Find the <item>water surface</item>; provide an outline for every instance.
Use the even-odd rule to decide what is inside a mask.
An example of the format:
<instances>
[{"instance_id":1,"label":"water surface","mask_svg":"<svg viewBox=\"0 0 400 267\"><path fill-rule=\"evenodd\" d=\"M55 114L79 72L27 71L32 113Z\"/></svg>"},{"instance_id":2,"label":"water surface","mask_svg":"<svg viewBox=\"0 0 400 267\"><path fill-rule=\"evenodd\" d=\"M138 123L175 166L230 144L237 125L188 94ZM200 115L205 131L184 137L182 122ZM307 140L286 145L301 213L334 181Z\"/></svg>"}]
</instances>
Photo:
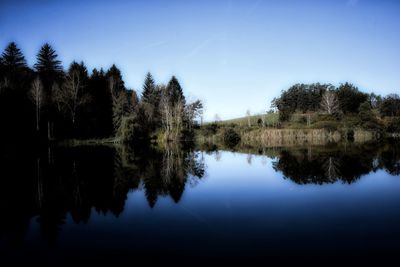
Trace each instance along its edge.
<instances>
[{"instance_id":1,"label":"water surface","mask_svg":"<svg viewBox=\"0 0 400 267\"><path fill-rule=\"evenodd\" d=\"M349 144L313 147L238 149L234 151L224 151L212 149L182 149L175 147L163 149L128 150L124 148L105 147L49 148L44 151L2 155L1 165L0 208L1 213L0 238L1 260L9 265L30 264L66 265L71 264L156 264L199 265L210 262L223 264L284 262L318 264L337 262L383 262L395 259L400 246L400 151L398 142L371 144Z\"/></svg>"}]
</instances>

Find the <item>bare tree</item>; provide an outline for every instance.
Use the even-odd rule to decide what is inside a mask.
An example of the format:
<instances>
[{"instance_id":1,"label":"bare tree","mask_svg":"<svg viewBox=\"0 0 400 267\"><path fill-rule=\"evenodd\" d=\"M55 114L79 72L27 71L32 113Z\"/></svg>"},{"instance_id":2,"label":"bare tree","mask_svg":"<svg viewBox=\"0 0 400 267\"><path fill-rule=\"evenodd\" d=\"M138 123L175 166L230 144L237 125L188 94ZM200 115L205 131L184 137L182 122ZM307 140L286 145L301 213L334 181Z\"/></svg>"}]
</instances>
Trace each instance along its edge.
<instances>
[{"instance_id":1,"label":"bare tree","mask_svg":"<svg viewBox=\"0 0 400 267\"><path fill-rule=\"evenodd\" d=\"M328 157L324 163L323 162L322 168L323 168L325 172L326 178L333 182L338 179L338 178L340 175L340 164L338 160L332 157Z\"/></svg>"},{"instance_id":2,"label":"bare tree","mask_svg":"<svg viewBox=\"0 0 400 267\"><path fill-rule=\"evenodd\" d=\"M36 130L39 131L40 129L40 121L41 109L43 105L44 97L43 84L40 79L39 77L36 77L32 83L32 86L30 92L30 97L32 101L35 106L36 112Z\"/></svg>"},{"instance_id":3,"label":"bare tree","mask_svg":"<svg viewBox=\"0 0 400 267\"><path fill-rule=\"evenodd\" d=\"M199 118L200 120L203 113L203 105L201 101L199 100L197 100L193 102L187 105L186 104L185 111L186 116L187 118L189 131L190 129L191 131L193 123L195 123L195 120Z\"/></svg>"},{"instance_id":4,"label":"bare tree","mask_svg":"<svg viewBox=\"0 0 400 267\"><path fill-rule=\"evenodd\" d=\"M322 96L321 105L320 103L322 110L329 114L333 114L337 112L339 109L339 102L336 93L332 91L328 90Z\"/></svg>"},{"instance_id":5,"label":"bare tree","mask_svg":"<svg viewBox=\"0 0 400 267\"><path fill-rule=\"evenodd\" d=\"M262 111L259 113L262 124L262 127L265 127L266 125L266 114Z\"/></svg>"},{"instance_id":6,"label":"bare tree","mask_svg":"<svg viewBox=\"0 0 400 267\"><path fill-rule=\"evenodd\" d=\"M251 113L249 109L248 111L247 109L246 114L248 125L248 127L251 127Z\"/></svg>"},{"instance_id":7,"label":"bare tree","mask_svg":"<svg viewBox=\"0 0 400 267\"><path fill-rule=\"evenodd\" d=\"M164 129L165 138L168 139L168 137L172 131L173 125L173 117L172 106L171 108L169 97L165 90L162 90L160 105L160 109L162 120L162 125Z\"/></svg>"},{"instance_id":8,"label":"bare tree","mask_svg":"<svg viewBox=\"0 0 400 267\"><path fill-rule=\"evenodd\" d=\"M120 82L118 78L114 78L112 75L109 79L109 88L111 93L112 101L112 114L114 131L117 132L121 124L122 120L123 117L129 114L130 111L128 97L125 91L118 90L119 84Z\"/></svg>"},{"instance_id":9,"label":"bare tree","mask_svg":"<svg viewBox=\"0 0 400 267\"><path fill-rule=\"evenodd\" d=\"M221 120L220 116L217 114L215 114L214 119L215 122L220 122Z\"/></svg>"},{"instance_id":10,"label":"bare tree","mask_svg":"<svg viewBox=\"0 0 400 267\"><path fill-rule=\"evenodd\" d=\"M63 111L69 115L72 121L73 125L75 125L78 108L83 105L87 103L89 99L88 95L83 94L82 91L84 87L81 80L80 75L78 70L73 70L65 76L64 84L60 87L56 86L53 87L54 92L53 96L54 100L61 111Z\"/></svg>"}]
</instances>

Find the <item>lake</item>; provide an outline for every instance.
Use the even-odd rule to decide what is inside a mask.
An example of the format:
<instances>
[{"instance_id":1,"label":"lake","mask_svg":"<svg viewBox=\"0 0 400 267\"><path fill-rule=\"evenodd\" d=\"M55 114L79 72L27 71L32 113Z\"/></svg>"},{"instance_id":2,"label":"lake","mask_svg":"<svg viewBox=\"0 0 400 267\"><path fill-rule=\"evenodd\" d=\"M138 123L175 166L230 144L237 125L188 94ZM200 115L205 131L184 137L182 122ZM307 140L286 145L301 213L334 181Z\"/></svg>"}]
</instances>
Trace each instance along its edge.
<instances>
[{"instance_id":1,"label":"lake","mask_svg":"<svg viewBox=\"0 0 400 267\"><path fill-rule=\"evenodd\" d=\"M299 263L317 264L334 263L384 263L396 259L400 248L400 146L398 140L383 143L347 144L274 148L236 148L229 151L213 146L198 148L184 148L173 146L167 148L129 149L122 147L95 146L77 147L52 147L37 151L1 153L0 220L0 249L2 265L81 265L85 264L140 265L199 265L213 263L228 265L238 264Z\"/></svg>"}]
</instances>

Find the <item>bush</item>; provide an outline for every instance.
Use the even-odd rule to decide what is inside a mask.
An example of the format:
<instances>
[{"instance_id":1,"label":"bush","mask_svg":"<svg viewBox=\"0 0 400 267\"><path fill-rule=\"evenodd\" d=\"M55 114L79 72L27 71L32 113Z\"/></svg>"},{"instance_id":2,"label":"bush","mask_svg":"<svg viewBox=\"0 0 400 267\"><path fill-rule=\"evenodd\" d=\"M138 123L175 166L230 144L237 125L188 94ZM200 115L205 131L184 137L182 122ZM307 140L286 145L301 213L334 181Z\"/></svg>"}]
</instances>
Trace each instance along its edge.
<instances>
[{"instance_id":1,"label":"bush","mask_svg":"<svg viewBox=\"0 0 400 267\"><path fill-rule=\"evenodd\" d=\"M132 115L128 117L123 117L121 121L121 124L118 130L117 135L122 141L123 142L128 144L132 144L141 140L146 139L149 137L149 133L148 133L146 128L144 127L143 126L139 119L137 115Z\"/></svg>"},{"instance_id":2,"label":"bush","mask_svg":"<svg viewBox=\"0 0 400 267\"><path fill-rule=\"evenodd\" d=\"M400 117L399 117L392 119L389 123L386 128L387 132L392 133L400 133Z\"/></svg>"},{"instance_id":3,"label":"bush","mask_svg":"<svg viewBox=\"0 0 400 267\"><path fill-rule=\"evenodd\" d=\"M240 135L233 129L230 128L226 129L225 130L223 133L223 138L224 144L228 146L229 147L233 147L237 145L240 141L241 139Z\"/></svg>"},{"instance_id":4,"label":"bush","mask_svg":"<svg viewBox=\"0 0 400 267\"><path fill-rule=\"evenodd\" d=\"M319 121L314 124L313 127L319 129L323 129L327 130L331 132L337 131L338 129L338 122L334 121Z\"/></svg>"},{"instance_id":5,"label":"bush","mask_svg":"<svg viewBox=\"0 0 400 267\"><path fill-rule=\"evenodd\" d=\"M216 123L213 123L205 125L202 127L203 129L202 131L204 136L209 136L214 135L216 134L219 127Z\"/></svg>"},{"instance_id":6,"label":"bush","mask_svg":"<svg viewBox=\"0 0 400 267\"><path fill-rule=\"evenodd\" d=\"M380 124L375 120L370 120L372 121L367 121L362 123L362 128L368 130L373 130L378 131L382 130L382 125Z\"/></svg>"},{"instance_id":7,"label":"bush","mask_svg":"<svg viewBox=\"0 0 400 267\"><path fill-rule=\"evenodd\" d=\"M318 114L317 119L317 121L334 121L338 120L338 114Z\"/></svg>"}]
</instances>

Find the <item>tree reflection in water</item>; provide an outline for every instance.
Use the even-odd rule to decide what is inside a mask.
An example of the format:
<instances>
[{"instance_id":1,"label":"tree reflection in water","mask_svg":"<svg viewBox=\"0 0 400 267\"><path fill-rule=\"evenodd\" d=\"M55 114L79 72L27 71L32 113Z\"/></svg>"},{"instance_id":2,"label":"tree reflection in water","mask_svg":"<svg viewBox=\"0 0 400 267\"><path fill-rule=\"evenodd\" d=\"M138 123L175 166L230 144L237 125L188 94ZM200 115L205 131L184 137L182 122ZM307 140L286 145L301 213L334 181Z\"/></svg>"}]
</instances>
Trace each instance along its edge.
<instances>
[{"instance_id":1,"label":"tree reflection in water","mask_svg":"<svg viewBox=\"0 0 400 267\"><path fill-rule=\"evenodd\" d=\"M101 214L112 214L117 217L123 212L128 193L132 191L143 191L150 207L154 207L160 197L171 197L176 203L180 201L186 186L195 186L205 175L205 161L201 152L171 144L163 148L153 148L131 149L123 147L92 146L68 148L59 147L44 151L28 150L0 155L1 161L0 211L4 219L0 221L0 238L19 243L23 241L32 218L38 220L43 236L50 241L55 241L69 214L75 223L87 223L93 210ZM338 182L353 183L362 176L378 170L384 170L392 175L400 175L400 145L395 140L387 143L348 144L319 147L287 148L248 148L236 147L235 151L248 153L246 160L250 165L257 155L263 155L262 160L266 165L266 157L273 159L272 166L277 172L299 184L322 184ZM215 151L215 161L219 161L221 156L217 145L200 148L203 152Z\"/></svg>"},{"instance_id":2,"label":"tree reflection in water","mask_svg":"<svg viewBox=\"0 0 400 267\"><path fill-rule=\"evenodd\" d=\"M374 143L359 145L353 144L347 147L336 146L328 147L312 147L297 149L282 149L273 164L274 170L281 172L285 178L288 178L299 184L318 184L333 183L339 181L346 183L353 183L362 176L380 169L384 169L391 175L400 175L400 145L396 142L389 142L387 143Z\"/></svg>"},{"instance_id":3,"label":"tree reflection in water","mask_svg":"<svg viewBox=\"0 0 400 267\"><path fill-rule=\"evenodd\" d=\"M44 237L49 240L55 240L62 226L65 222L67 213L70 214L75 223L87 223L94 208L98 213L106 214L110 212L118 217L123 211L128 192L143 189L150 207L154 207L159 196L169 196L177 203L181 198L186 184L195 185L205 174L205 164L200 152L175 146L170 146L164 149L149 148L134 150L123 147L95 147L54 148L50 153L29 153L15 157L4 156L1 167L3 184L0 188L0 211L11 220L2 220L0 227L4 232L0 235L13 241L22 241L31 219L36 216L39 223Z\"/></svg>"}]
</instances>

